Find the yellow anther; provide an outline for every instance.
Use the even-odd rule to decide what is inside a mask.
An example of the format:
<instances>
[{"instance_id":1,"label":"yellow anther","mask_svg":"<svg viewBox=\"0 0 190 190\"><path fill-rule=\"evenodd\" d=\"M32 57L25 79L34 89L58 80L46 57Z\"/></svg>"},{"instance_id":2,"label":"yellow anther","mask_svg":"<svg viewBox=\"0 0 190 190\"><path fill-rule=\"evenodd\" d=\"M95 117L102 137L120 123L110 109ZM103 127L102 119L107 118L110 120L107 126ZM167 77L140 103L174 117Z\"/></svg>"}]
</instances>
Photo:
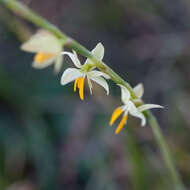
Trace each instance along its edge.
<instances>
[{"instance_id":1,"label":"yellow anther","mask_svg":"<svg viewBox=\"0 0 190 190\"><path fill-rule=\"evenodd\" d=\"M79 93L81 100L84 100L84 79L85 78L81 77L79 83Z\"/></svg>"},{"instance_id":2,"label":"yellow anther","mask_svg":"<svg viewBox=\"0 0 190 190\"><path fill-rule=\"evenodd\" d=\"M126 122L128 116L126 115L124 115L116 130L115 133L116 134L118 134L123 128Z\"/></svg>"},{"instance_id":3,"label":"yellow anther","mask_svg":"<svg viewBox=\"0 0 190 190\"><path fill-rule=\"evenodd\" d=\"M74 83L74 92L76 92L77 85L79 80L79 78L77 78Z\"/></svg>"},{"instance_id":4,"label":"yellow anther","mask_svg":"<svg viewBox=\"0 0 190 190\"><path fill-rule=\"evenodd\" d=\"M49 59L54 55L50 53L46 53L40 52L36 54L34 58L34 61L37 63L43 63L43 62L48 60Z\"/></svg>"},{"instance_id":5,"label":"yellow anther","mask_svg":"<svg viewBox=\"0 0 190 190\"><path fill-rule=\"evenodd\" d=\"M122 111L121 107L119 107L115 109L112 115L110 122L110 126L112 126L116 119L122 114L123 110Z\"/></svg>"},{"instance_id":6,"label":"yellow anther","mask_svg":"<svg viewBox=\"0 0 190 190\"><path fill-rule=\"evenodd\" d=\"M82 77L79 77L81 78L77 78L75 81L74 86L74 92L76 92L76 89L78 86L79 90L79 95L81 100L84 100L84 79L86 78Z\"/></svg>"}]
</instances>

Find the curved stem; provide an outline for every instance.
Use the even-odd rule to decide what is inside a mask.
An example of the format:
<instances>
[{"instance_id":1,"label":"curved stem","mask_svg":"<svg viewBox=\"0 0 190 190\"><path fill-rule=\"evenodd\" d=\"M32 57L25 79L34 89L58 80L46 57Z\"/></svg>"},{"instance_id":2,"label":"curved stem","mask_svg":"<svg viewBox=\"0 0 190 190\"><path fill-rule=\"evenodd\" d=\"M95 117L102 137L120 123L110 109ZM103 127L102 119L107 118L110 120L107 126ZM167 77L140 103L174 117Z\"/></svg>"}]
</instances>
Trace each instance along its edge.
<instances>
[{"instance_id":1,"label":"curved stem","mask_svg":"<svg viewBox=\"0 0 190 190\"><path fill-rule=\"evenodd\" d=\"M145 114L152 128L153 132L153 133L158 144L160 148L162 154L164 158L166 164L170 172L171 176L171 177L175 183L175 189L180 190L184 190L185 188L181 180L176 168L174 164L174 161L171 155L168 145L165 140L160 127L158 123L156 118L155 117L150 111L146 111L146 113Z\"/></svg>"},{"instance_id":2,"label":"curved stem","mask_svg":"<svg viewBox=\"0 0 190 190\"><path fill-rule=\"evenodd\" d=\"M103 62L96 59L92 54L90 54L92 53L79 43L74 40L63 33L56 27L40 16L27 7L16 0L0 0L0 3L4 4L5 6L15 13L38 26L47 30L51 32L61 40L64 42L65 46L75 50L77 53L82 55L91 59L99 70L108 74L115 83L123 85L130 91L132 97L134 98L136 97L131 86L108 66L104 63ZM179 190L184 190L185 188L182 182L174 163L166 141L165 140L163 135L162 134L161 129L156 119L149 110L144 112L146 116L153 131L156 140L164 159L174 185L174 189Z\"/></svg>"}]
</instances>

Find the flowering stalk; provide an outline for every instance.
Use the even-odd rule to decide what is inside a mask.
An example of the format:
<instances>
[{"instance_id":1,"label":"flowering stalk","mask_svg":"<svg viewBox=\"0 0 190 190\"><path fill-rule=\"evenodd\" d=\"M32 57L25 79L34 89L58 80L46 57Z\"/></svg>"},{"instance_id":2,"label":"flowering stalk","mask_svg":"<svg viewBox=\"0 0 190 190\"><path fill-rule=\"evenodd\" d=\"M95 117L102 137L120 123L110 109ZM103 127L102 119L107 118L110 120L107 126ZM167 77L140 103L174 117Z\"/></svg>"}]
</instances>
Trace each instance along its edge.
<instances>
[{"instance_id":1,"label":"flowering stalk","mask_svg":"<svg viewBox=\"0 0 190 190\"><path fill-rule=\"evenodd\" d=\"M76 51L77 53L82 55L90 59L95 65L99 70L105 73L110 76L111 79L117 84L119 84L125 87L129 90L132 99L136 99L137 98L131 86L116 73L108 66L100 60L93 56L93 54L80 44L60 31L59 29L37 14L27 7L16 0L0 0L0 3L4 4L4 5L15 13L16 13L27 20L44 29L45 29L55 35L64 45L64 46L72 49ZM185 189L185 188L181 180L174 163L170 152L167 144L163 136L159 125L156 119L152 114L150 111L145 111L144 114L147 118L151 127L152 127L153 133L158 144L164 159L169 171L172 180L174 185L175 185L174 189L178 190L182 190Z\"/></svg>"}]
</instances>

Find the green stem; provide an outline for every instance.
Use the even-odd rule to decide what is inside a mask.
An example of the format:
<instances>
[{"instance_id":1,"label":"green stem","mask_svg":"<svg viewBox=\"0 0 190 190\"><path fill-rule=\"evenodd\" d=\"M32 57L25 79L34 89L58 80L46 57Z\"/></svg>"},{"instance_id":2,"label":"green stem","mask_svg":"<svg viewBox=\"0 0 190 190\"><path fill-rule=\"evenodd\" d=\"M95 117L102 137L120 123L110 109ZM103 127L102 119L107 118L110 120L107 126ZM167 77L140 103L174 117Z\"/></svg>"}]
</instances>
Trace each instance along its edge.
<instances>
[{"instance_id":1,"label":"green stem","mask_svg":"<svg viewBox=\"0 0 190 190\"><path fill-rule=\"evenodd\" d=\"M130 92L132 97L135 98L136 96L133 91L132 87L108 66L104 63L96 59L92 54L90 54L92 53L79 43L74 40L63 33L56 27L30 9L19 2L15 0L0 0L0 3L2 3L8 8L15 13L38 26L47 30L51 32L61 40L65 42L65 46L75 50L77 53L89 58L94 62L98 69L108 74L115 83L118 84L124 85ZM185 189L182 182L174 163L166 141L165 140L163 136L159 125L156 119L152 114L150 111L145 111L147 112L144 112L151 127L152 127L153 133L158 144L164 159L169 171L172 180L176 190L181 190Z\"/></svg>"},{"instance_id":2,"label":"green stem","mask_svg":"<svg viewBox=\"0 0 190 190\"><path fill-rule=\"evenodd\" d=\"M175 183L175 189L180 190L184 190L185 188L178 173L176 168L174 164L174 161L171 155L168 145L165 140L160 127L158 123L156 118L155 117L150 111L146 111L145 114L152 128L153 132L153 133L158 144L160 148L162 154L164 158L166 164L170 172L171 176L171 177Z\"/></svg>"},{"instance_id":3,"label":"green stem","mask_svg":"<svg viewBox=\"0 0 190 190\"><path fill-rule=\"evenodd\" d=\"M45 29L51 32L59 38L63 39L61 40L66 40L67 38L67 36L61 32L58 28L50 23L39 15L37 14L33 11L21 3L15 0L0 0L0 3L3 3L4 5L15 13L19 15L29 21L40 27Z\"/></svg>"},{"instance_id":4,"label":"green stem","mask_svg":"<svg viewBox=\"0 0 190 190\"><path fill-rule=\"evenodd\" d=\"M126 139L125 137L126 143L125 148L127 153L127 157L129 160L132 166L132 172L131 170L132 180L133 189L136 190L146 190L150 188L149 184L147 172L145 166L145 164L144 155L139 146L137 141L137 137L134 134L134 132L132 128L128 128L126 129L127 135Z\"/></svg>"}]
</instances>

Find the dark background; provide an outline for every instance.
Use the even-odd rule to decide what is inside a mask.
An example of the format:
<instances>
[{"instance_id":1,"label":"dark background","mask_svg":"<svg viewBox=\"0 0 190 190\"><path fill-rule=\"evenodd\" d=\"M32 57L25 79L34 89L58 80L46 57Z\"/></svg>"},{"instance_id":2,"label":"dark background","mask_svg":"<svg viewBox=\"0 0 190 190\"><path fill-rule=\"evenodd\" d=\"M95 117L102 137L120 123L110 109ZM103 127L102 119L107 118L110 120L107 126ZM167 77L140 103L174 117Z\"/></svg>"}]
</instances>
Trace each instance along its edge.
<instances>
[{"instance_id":1,"label":"dark background","mask_svg":"<svg viewBox=\"0 0 190 190\"><path fill-rule=\"evenodd\" d=\"M20 50L21 43L37 30L36 26L21 19L0 6L0 190L59 190L63 189L70 190L122 190L126 189L143 190L153 189L158 190L173 190L166 166L161 156L150 127L141 128L139 120L130 117L128 124L118 136L114 134L115 126L109 128L109 120L114 108L120 105L120 90L113 82L109 81L111 91L110 96L106 96L104 90L97 85L93 89L94 94L90 97L88 87L85 91L85 101L83 102L79 99L78 94L73 92L73 83L66 86L60 86L60 78L64 69L71 65L69 59L65 59L62 71L59 75L54 75L52 67L42 70L36 70L31 67L33 55ZM164 106L165 110L153 110L160 124L184 183L190 188L190 116L189 112L190 100L190 0L184 0L77 0L23 0L22 2L29 6L57 26L64 32L78 41L90 50L100 41L105 45L105 54L104 61L133 86L140 82L144 82L145 90L144 100L148 103L156 103Z\"/></svg>"}]
</instances>

